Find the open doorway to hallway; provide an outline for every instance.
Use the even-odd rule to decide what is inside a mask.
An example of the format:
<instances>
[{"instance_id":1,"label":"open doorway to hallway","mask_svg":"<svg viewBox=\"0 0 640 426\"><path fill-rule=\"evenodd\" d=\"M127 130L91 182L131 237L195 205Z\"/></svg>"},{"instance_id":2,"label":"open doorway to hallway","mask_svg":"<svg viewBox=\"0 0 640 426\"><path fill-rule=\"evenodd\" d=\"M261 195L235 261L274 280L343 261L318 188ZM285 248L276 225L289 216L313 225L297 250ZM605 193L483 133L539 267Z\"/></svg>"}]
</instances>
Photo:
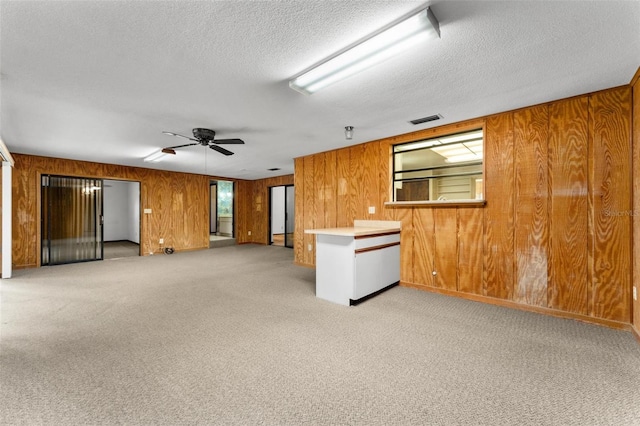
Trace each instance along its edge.
<instances>
[{"instance_id":1,"label":"open doorway to hallway","mask_svg":"<svg viewBox=\"0 0 640 426\"><path fill-rule=\"evenodd\" d=\"M221 180L212 180L210 183L210 248L231 245L235 245L234 224L234 182Z\"/></svg>"},{"instance_id":2,"label":"open doorway to hallway","mask_svg":"<svg viewBox=\"0 0 640 426\"><path fill-rule=\"evenodd\" d=\"M287 185L285 186L276 186L270 188L270 211L269 244L284 247L293 248L294 227L294 218L295 214L294 209L295 204L294 193L294 185Z\"/></svg>"},{"instance_id":3,"label":"open doorway to hallway","mask_svg":"<svg viewBox=\"0 0 640 426\"><path fill-rule=\"evenodd\" d=\"M103 197L103 207L104 259L110 259L136 256L140 256L140 182L116 180L104 180Z\"/></svg>"}]
</instances>

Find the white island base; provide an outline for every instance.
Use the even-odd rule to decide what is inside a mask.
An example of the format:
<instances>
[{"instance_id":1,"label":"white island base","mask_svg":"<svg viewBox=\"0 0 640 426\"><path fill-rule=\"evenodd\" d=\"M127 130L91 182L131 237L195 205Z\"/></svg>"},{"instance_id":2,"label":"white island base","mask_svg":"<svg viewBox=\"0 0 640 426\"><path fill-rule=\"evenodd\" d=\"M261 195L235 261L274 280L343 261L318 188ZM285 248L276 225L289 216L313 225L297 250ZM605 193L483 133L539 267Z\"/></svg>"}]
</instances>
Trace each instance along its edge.
<instances>
[{"instance_id":1,"label":"white island base","mask_svg":"<svg viewBox=\"0 0 640 426\"><path fill-rule=\"evenodd\" d=\"M307 233L316 235L316 297L343 305L353 305L399 283L400 277L400 235L401 221L378 221L356 220L353 227L304 230Z\"/></svg>"}]
</instances>

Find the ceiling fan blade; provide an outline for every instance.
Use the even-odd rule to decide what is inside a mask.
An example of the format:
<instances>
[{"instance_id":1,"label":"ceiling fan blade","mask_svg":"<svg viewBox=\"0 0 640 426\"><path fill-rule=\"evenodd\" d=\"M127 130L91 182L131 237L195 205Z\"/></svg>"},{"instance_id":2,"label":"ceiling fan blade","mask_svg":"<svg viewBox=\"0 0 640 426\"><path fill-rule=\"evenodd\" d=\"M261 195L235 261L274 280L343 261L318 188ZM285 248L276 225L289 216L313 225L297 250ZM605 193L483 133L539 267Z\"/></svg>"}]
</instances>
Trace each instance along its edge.
<instances>
[{"instance_id":1,"label":"ceiling fan blade","mask_svg":"<svg viewBox=\"0 0 640 426\"><path fill-rule=\"evenodd\" d=\"M197 141L197 139L193 139L193 138L178 134L171 132L163 131L162 133L167 135L179 137L194 141Z\"/></svg>"},{"instance_id":2,"label":"ceiling fan blade","mask_svg":"<svg viewBox=\"0 0 640 426\"><path fill-rule=\"evenodd\" d=\"M168 150L172 150L178 148L186 147L188 146L199 145L198 141L193 143L176 146L168 147L164 149Z\"/></svg>"},{"instance_id":3,"label":"ceiling fan blade","mask_svg":"<svg viewBox=\"0 0 640 426\"><path fill-rule=\"evenodd\" d=\"M210 142L217 144L242 144L246 143L242 140L240 139L217 139Z\"/></svg>"},{"instance_id":4,"label":"ceiling fan blade","mask_svg":"<svg viewBox=\"0 0 640 426\"><path fill-rule=\"evenodd\" d=\"M218 146L214 145L209 145L209 148L228 156L233 155L234 153Z\"/></svg>"}]
</instances>

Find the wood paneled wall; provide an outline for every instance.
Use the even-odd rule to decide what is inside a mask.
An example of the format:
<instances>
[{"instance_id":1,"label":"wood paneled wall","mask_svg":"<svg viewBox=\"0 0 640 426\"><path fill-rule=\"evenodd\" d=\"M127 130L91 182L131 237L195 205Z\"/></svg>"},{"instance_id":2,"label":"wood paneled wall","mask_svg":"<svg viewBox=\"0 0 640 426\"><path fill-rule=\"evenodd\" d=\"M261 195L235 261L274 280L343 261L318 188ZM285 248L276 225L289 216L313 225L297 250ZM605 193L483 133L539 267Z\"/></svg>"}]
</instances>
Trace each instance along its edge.
<instances>
[{"instance_id":1,"label":"wood paneled wall","mask_svg":"<svg viewBox=\"0 0 640 426\"><path fill-rule=\"evenodd\" d=\"M164 245L174 247L177 251L209 248L209 180L215 177L106 164L15 154L15 164L13 175L13 263L16 268L32 267L40 265L40 174L48 174L139 181L141 194L141 212L145 209L152 209L152 214L141 214L141 251L143 255L160 251L159 239L164 238Z\"/></svg>"},{"instance_id":2,"label":"wood paneled wall","mask_svg":"<svg viewBox=\"0 0 640 426\"><path fill-rule=\"evenodd\" d=\"M402 221L401 244L401 284L496 303L623 326L631 321L631 221L632 201L631 89L627 86L495 115L481 119L450 125L295 159L296 213L295 262L312 267L315 262L314 236L303 234L304 229L353 225L353 219L382 219ZM390 198L391 145L483 126L485 133L485 207L465 207L383 206ZM368 206L375 207L375 214L368 214Z\"/></svg>"},{"instance_id":3,"label":"wood paneled wall","mask_svg":"<svg viewBox=\"0 0 640 426\"><path fill-rule=\"evenodd\" d=\"M237 215L236 242L240 243L246 243L269 244L269 216L270 188L276 186L290 185L294 184L294 175L285 175L276 177L256 180L252 181L239 181L237 185L236 195Z\"/></svg>"},{"instance_id":4,"label":"wood paneled wall","mask_svg":"<svg viewBox=\"0 0 640 426\"><path fill-rule=\"evenodd\" d=\"M288 175L252 181L238 180L221 177L171 172L106 164L15 154L16 162L13 173L13 263L16 268L34 267L40 264L40 175L47 174L139 181L141 194L141 212L151 208L152 214L141 214L141 254L146 255L160 251L159 239L164 238L164 246L172 246L178 251L209 248L209 182L218 179L234 181L236 186L235 213L235 235L238 243L251 243L268 244L269 216L269 187L294 184L294 175Z\"/></svg>"},{"instance_id":5,"label":"wood paneled wall","mask_svg":"<svg viewBox=\"0 0 640 426\"><path fill-rule=\"evenodd\" d=\"M636 289L638 300L633 300L633 323L637 335L640 339L640 67L631 82L633 93L633 193L633 227L634 231L633 236L633 284Z\"/></svg>"},{"instance_id":6,"label":"wood paneled wall","mask_svg":"<svg viewBox=\"0 0 640 426\"><path fill-rule=\"evenodd\" d=\"M381 146L379 142L368 143L296 159L295 166L296 231L294 241L296 262L303 265L313 265L315 261L315 245L313 235L304 234L304 229L352 226L354 218L383 219L385 215L381 205L387 200L389 164L390 157L380 155ZM369 205L377 209L374 214L368 214ZM389 149L388 143L383 149Z\"/></svg>"}]
</instances>

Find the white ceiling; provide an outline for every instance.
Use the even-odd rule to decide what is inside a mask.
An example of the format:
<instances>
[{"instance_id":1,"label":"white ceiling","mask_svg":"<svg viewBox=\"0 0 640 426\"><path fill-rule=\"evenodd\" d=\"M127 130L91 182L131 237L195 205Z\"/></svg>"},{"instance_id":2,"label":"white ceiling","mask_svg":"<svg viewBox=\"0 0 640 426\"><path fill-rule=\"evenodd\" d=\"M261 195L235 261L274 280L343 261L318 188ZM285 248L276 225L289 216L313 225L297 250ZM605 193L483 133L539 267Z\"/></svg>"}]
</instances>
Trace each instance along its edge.
<instances>
[{"instance_id":1,"label":"white ceiling","mask_svg":"<svg viewBox=\"0 0 640 426\"><path fill-rule=\"evenodd\" d=\"M250 179L293 173L293 158L417 130L630 83L640 63L640 2L636 1L471 1L430 1L441 28L441 37L309 96L288 88L288 78L425 3L412 1L345 0L341 1L10 1L0 1L0 136L12 152ZM225 146L236 153L229 158L201 146L182 149L168 160L151 165L141 159L160 148L187 142L161 133L167 131L189 135L195 126L216 129L219 138L242 138L247 144ZM413 127L408 120L441 113L443 120ZM344 129L348 125L356 127L353 141L345 140Z\"/></svg>"}]
</instances>

